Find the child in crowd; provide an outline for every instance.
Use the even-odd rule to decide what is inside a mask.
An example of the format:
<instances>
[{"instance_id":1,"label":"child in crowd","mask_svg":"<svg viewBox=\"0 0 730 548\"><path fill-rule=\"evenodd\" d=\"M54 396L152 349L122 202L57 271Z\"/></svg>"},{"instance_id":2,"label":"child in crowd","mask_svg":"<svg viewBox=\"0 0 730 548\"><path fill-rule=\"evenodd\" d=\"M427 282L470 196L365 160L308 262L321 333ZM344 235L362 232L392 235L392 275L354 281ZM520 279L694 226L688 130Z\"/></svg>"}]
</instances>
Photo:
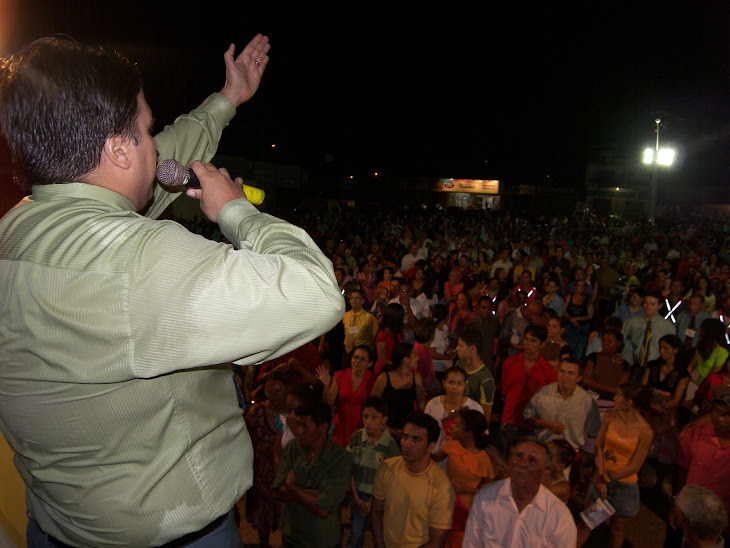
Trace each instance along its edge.
<instances>
[{"instance_id":1,"label":"child in crowd","mask_svg":"<svg viewBox=\"0 0 730 548\"><path fill-rule=\"evenodd\" d=\"M351 435L347 449L352 455L351 504L350 508L351 524L351 534L348 544L348 548L362 548L366 531L368 527L371 507L371 496L375 475L380 463L389 458L401 455L398 446L386 427L388 416L388 405L381 397L371 396L362 403L362 416L364 427Z\"/></svg>"},{"instance_id":2,"label":"child in crowd","mask_svg":"<svg viewBox=\"0 0 730 548\"><path fill-rule=\"evenodd\" d=\"M467 377L465 370L459 367L453 366L446 370L443 382L445 393L429 400L424 411L438 421L441 432L433 452L439 451L448 439L452 439L451 432L455 424L458 411L463 408L473 409L483 414L481 405L464 394Z\"/></svg>"},{"instance_id":3,"label":"child in crowd","mask_svg":"<svg viewBox=\"0 0 730 548\"><path fill-rule=\"evenodd\" d=\"M580 453L575 450L567 440L561 438L557 438L548 442L548 447L552 457L552 466L550 470L550 476L542 483L566 505L571 497L572 487L567 472L572 464L576 463L580 457Z\"/></svg>"},{"instance_id":4,"label":"child in crowd","mask_svg":"<svg viewBox=\"0 0 730 548\"><path fill-rule=\"evenodd\" d=\"M447 474L457 495L453 514L452 527L448 534L445 545L446 548L460 548L462 544L467 517L475 495L481 486L495 479L495 474L490 457L485 450L488 445L487 429L488 424L482 412L473 409L461 408L456 413L454 425L451 431L451 439L445 442L441 449L432 454L432 459L438 462L442 461L448 457Z\"/></svg>"}]
</instances>

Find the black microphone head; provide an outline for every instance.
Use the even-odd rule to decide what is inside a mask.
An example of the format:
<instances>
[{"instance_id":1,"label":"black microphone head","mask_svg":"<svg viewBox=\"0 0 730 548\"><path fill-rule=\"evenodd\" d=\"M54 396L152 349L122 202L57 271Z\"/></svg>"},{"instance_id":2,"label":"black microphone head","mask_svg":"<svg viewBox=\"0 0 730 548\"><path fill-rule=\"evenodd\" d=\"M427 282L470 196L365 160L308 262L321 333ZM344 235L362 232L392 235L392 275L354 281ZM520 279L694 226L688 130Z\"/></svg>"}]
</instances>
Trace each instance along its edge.
<instances>
[{"instance_id":1,"label":"black microphone head","mask_svg":"<svg viewBox=\"0 0 730 548\"><path fill-rule=\"evenodd\" d=\"M190 177L189 171L185 166L173 159L166 159L159 162L156 169L156 178L163 186L183 186L187 184Z\"/></svg>"}]
</instances>

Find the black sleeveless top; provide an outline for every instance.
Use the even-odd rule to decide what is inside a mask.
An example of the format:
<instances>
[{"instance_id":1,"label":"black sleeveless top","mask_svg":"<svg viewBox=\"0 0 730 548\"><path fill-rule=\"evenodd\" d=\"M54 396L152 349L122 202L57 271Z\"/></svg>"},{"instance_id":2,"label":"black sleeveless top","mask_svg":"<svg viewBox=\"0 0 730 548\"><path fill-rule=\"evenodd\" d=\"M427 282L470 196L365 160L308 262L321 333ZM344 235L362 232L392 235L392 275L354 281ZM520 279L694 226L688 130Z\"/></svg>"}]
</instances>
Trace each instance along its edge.
<instances>
[{"instance_id":1,"label":"black sleeveless top","mask_svg":"<svg viewBox=\"0 0 730 548\"><path fill-rule=\"evenodd\" d=\"M391 428L402 429L406 417L416 409L417 395L415 377L415 373L412 373L412 382L410 386L397 389L393 388L390 381L389 373L386 373L386 385L381 396L388 403L388 418L387 423Z\"/></svg>"}]
</instances>

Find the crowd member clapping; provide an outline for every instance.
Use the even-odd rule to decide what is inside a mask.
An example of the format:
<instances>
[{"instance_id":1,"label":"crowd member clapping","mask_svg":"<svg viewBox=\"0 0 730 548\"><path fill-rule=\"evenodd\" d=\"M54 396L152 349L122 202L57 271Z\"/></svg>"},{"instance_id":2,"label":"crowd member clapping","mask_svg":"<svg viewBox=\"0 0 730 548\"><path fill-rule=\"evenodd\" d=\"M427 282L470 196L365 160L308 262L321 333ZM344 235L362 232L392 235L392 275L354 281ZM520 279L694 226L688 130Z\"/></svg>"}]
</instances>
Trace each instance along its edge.
<instances>
[{"instance_id":1,"label":"crowd member clapping","mask_svg":"<svg viewBox=\"0 0 730 548\"><path fill-rule=\"evenodd\" d=\"M372 362L372 351L368 345L359 345L353 350L351 358L351 367L337 371L332 376L325 366L319 366L316 372L319 380L324 387L323 396L326 403L337 411L334 417L332 437L336 442L346 448L353 432L362 427L361 412L361 405L370 394L374 383L375 375L370 369Z\"/></svg>"}]
</instances>

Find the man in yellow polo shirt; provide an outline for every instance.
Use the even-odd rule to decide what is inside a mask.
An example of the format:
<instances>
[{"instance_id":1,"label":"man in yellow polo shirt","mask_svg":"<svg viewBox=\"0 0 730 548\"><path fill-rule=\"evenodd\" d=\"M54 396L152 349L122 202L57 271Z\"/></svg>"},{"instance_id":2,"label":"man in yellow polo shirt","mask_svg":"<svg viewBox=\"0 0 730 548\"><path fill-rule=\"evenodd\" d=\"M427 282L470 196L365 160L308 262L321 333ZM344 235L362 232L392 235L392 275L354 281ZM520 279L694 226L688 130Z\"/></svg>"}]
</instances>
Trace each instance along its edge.
<instances>
[{"instance_id":1,"label":"man in yellow polo shirt","mask_svg":"<svg viewBox=\"0 0 730 548\"><path fill-rule=\"evenodd\" d=\"M385 460L376 473L372 494L372 508L371 513L373 541L376 548L414 548L423 546L442 547L450 530L455 499L455 491L444 471L429 457L440 435L439 425L434 418L417 410L406 418L401 439L401 456Z\"/></svg>"}]
</instances>

